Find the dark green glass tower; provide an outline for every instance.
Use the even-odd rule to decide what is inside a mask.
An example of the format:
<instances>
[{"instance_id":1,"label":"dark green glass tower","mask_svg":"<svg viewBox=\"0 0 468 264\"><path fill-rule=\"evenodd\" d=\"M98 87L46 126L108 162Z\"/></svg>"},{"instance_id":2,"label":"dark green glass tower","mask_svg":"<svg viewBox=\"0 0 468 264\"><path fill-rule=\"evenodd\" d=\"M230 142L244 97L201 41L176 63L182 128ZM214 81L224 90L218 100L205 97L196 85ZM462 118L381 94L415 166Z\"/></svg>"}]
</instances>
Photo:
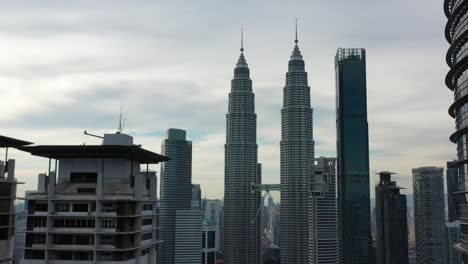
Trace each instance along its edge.
<instances>
[{"instance_id":1,"label":"dark green glass tower","mask_svg":"<svg viewBox=\"0 0 468 264\"><path fill-rule=\"evenodd\" d=\"M370 224L370 197L369 174L369 151L366 94L366 72L365 49L345 49L339 48L335 59L336 81L337 146L338 166L338 194L341 238L340 243L342 264L370 264L371 237Z\"/></svg>"}]
</instances>

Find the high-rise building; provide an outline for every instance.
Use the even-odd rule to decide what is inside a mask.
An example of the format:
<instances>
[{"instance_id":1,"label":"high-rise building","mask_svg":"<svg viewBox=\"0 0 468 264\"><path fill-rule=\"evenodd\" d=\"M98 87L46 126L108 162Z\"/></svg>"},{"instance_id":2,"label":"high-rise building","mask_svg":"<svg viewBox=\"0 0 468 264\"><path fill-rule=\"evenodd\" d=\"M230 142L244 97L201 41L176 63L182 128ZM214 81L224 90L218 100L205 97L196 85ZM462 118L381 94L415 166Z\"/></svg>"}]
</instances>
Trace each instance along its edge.
<instances>
[{"instance_id":1,"label":"high-rise building","mask_svg":"<svg viewBox=\"0 0 468 264\"><path fill-rule=\"evenodd\" d=\"M161 148L162 155L166 156L171 160L161 164L160 206L160 225L161 223L160 237L163 241L160 247L160 252L159 257L161 264L175 264L175 251L176 243L175 239L176 229L176 210L182 210L186 211L191 209L192 193L192 143L186 139L186 131L181 129L169 128L166 134L166 138L163 140Z\"/></svg>"},{"instance_id":2,"label":"high-rise building","mask_svg":"<svg viewBox=\"0 0 468 264\"><path fill-rule=\"evenodd\" d=\"M133 138L124 134L104 134L102 145L68 145L30 146L21 148L35 156L49 158L49 173L39 175L37 191L29 193L27 197L27 219L24 264L37 264L54 263L58 264L77 263L156 263L156 248L160 241L155 234L158 228L157 215L157 199L156 195L157 185L156 173L148 171L148 165L166 161L167 158L133 144ZM140 171L140 165L146 165L146 171Z\"/></svg>"},{"instance_id":3,"label":"high-rise building","mask_svg":"<svg viewBox=\"0 0 468 264\"><path fill-rule=\"evenodd\" d=\"M310 99L310 89L304 61L298 46L296 26L296 36L294 48L288 64L288 71L286 75L286 84L283 90L283 107L281 111L282 128L281 133L280 153L281 163L281 218L281 264L308 263L308 210L310 165L313 161L314 157L313 122L313 112Z\"/></svg>"},{"instance_id":4,"label":"high-rise building","mask_svg":"<svg viewBox=\"0 0 468 264\"><path fill-rule=\"evenodd\" d=\"M204 222L207 226L214 227L219 230L216 234L217 247L219 251L223 251L224 247L223 245L224 239L224 212L223 201L214 199L216 200L205 199L203 202L204 218Z\"/></svg>"},{"instance_id":5,"label":"high-rise building","mask_svg":"<svg viewBox=\"0 0 468 264\"><path fill-rule=\"evenodd\" d=\"M413 185L414 205L416 244L416 264L442 264L446 263L447 257L446 233L445 224L443 168L435 167L423 167L413 169Z\"/></svg>"},{"instance_id":6,"label":"high-rise building","mask_svg":"<svg viewBox=\"0 0 468 264\"><path fill-rule=\"evenodd\" d=\"M336 85L337 156L338 198L340 225L340 252L343 264L369 264L371 244L370 201L369 168L369 152L366 85L366 54L364 49L347 49L339 48L335 57Z\"/></svg>"},{"instance_id":7,"label":"high-rise building","mask_svg":"<svg viewBox=\"0 0 468 264\"><path fill-rule=\"evenodd\" d=\"M26 223L27 215L25 211L21 211L16 213L15 222L15 235L14 242L13 263L15 264L19 264L21 259L24 259L24 250L26 234Z\"/></svg>"},{"instance_id":8,"label":"high-rise building","mask_svg":"<svg viewBox=\"0 0 468 264\"><path fill-rule=\"evenodd\" d=\"M309 214L309 257L308 264L336 264L339 260L339 246L338 219L337 203L336 182L336 158L329 158L321 157L315 159L312 169L311 186L315 186L311 190Z\"/></svg>"},{"instance_id":9,"label":"high-rise building","mask_svg":"<svg viewBox=\"0 0 468 264\"><path fill-rule=\"evenodd\" d=\"M398 187L394 181L391 181L391 173L384 171L380 173L380 182L375 186L376 206L376 218L377 264L409 264L408 253L408 241L407 218L407 204L406 195L400 194L401 187Z\"/></svg>"},{"instance_id":10,"label":"high-rise building","mask_svg":"<svg viewBox=\"0 0 468 264\"><path fill-rule=\"evenodd\" d=\"M446 174L447 188L448 212L448 218L449 222L453 222L459 219L460 213L459 203L460 197L460 193L458 193L458 188L460 184L458 176L458 168L455 161L448 161L447 164Z\"/></svg>"},{"instance_id":11,"label":"high-rise building","mask_svg":"<svg viewBox=\"0 0 468 264\"><path fill-rule=\"evenodd\" d=\"M0 263L5 264L9 264L13 263L13 257L15 234L15 204L17 185L18 183L15 177L15 159L8 159L8 148L17 148L31 144L33 143L4 136L0 136L0 148L5 150L5 160L0 162Z\"/></svg>"},{"instance_id":12,"label":"high-rise building","mask_svg":"<svg viewBox=\"0 0 468 264\"><path fill-rule=\"evenodd\" d=\"M229 101L228 112L226 116L225 172L224 217L224 260L226 264L260 264L260 214L256 214L260 206L260 193L251 191L252 184L260 184L258 172L256 132L256 118L254 98L248 65L245 59L243 45L241 45L241 53L234 71L234 77L231 83L231 91L229 95Z\"/></svg>"},{"instance_id":13,"label":"high-rise building","mask_svg":"<svg viewBox=\"0 0 468 264\"><path fill-rule=\"evenodd\" d=\"M192 184L192 196L191 205L193 209L201 209L201 196L202 196L200 184Z\"/></svg>"},{"instance_id":14,"label":"high-rise building","mask_svg":"<svg viewBox=\"0 0 468 264\"><path fill-rule=\"evenodd\" d=\"M447 264L461 264L461 253L457 251L455 247L452 246L459 243L460 243L460 223L458 221L454 222L446 223L447 241L447 258L448 256Z\"/></svg>"},{"instance_id":15,"label":"high-rise building","mask_svg":"<svg viewBox=\"0 0 468 264\"><path fill-rule=\"evenodd\" d=\"M201 264L202 258L202 212L199 210L176 210L175 223L175 231L174 264Z\"/></svg>"},{"instance_id":16,"label":"high-rise building","mask_svg":"<svg viewBox=\"0 0 468 264\"><path fill-rule=\"evenodd\" d=\"M456 127L456 131L450 136L450 140L457 145L457 161L451 165L458 169L458 181L461 183L457 189L460 194L457 201L460 203L461 234L461 236L468 236L468 218L467 189L466 175L468 172L468 146L467 142L468 138L468 123L464 121L468 115L468 111L464 111L468 108L468 88L468 5L468 0L444 0L444 12L448 19L445 29L445 36L450 45L446 57L446 61L450 68L445 80L447 87L454 92L454 102L449 108L449 114L455 119ZM456 245L457 249L462 253L464 262L468 264L468 240L461 239L461 243Z\"/></svg>"}]
</instances>

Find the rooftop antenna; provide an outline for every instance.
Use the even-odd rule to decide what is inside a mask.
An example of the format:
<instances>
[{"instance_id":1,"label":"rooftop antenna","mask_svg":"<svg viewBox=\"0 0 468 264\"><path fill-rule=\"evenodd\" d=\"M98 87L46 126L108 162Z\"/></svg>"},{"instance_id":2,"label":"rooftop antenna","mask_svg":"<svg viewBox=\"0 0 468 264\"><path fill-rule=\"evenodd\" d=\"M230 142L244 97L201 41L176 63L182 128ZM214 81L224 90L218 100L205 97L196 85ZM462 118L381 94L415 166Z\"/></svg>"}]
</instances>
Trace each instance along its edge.
<instances>
[{"instance_id":1,"label":"rooftop antenna","mask_svg":"<svg viewBox=\"0 0 468 264\"><path fill-rule=\"evenodd\" d=\"M298 37L297 24L298 19L296 16L295 21L295 42L297 45L298 41Z\"/></svg>"},{"instance_id":2,"label":"rooftop antenna","mask_svg":"<svg viewBox=\"0 0 468 264\"><path fill-rule=\"evenodd\" d=\"M119 122L118 129L117 133L119 134L123 132L124 128L125 123L124 125L124 123L125 119L124 121L123 116L122 105L120 108Z\"/></svg>"},{"instance_id":3,"label":"rooftop antenna","mask_svg":"<svg viewBox=\"0 0 468 264\"><path fill-rule=\"evenodd\" d=\"M243 42L243 28L241 28L241 47L240 51L243 52L244 51Z\"/></svg>"}]
</instances>

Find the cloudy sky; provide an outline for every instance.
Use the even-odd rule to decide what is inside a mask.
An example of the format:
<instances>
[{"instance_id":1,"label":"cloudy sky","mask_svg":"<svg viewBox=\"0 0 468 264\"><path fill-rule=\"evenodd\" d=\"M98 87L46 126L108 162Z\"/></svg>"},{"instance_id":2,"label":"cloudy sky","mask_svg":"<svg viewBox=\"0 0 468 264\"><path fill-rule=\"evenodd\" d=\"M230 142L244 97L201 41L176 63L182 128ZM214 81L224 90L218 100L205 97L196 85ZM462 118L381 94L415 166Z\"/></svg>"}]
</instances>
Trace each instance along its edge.
<instances>
[{"instance_id":1,"label":"cloudy sky","mask_svg":"<svg viewBox=\"0 0 468 264\"><path fill-rule=\"evenodd\" d=\"M446 113L454 95L443 85L446 72L445 55L448 45L444 38L445 19L441 0L270 1L33 1L0 1L0 87L1 97L0 134L25 139L40 144L99 144L99 140L82 135L84 129L97 134L116 131L120 107L123 106L126 122L125 131L135 137L135 142L158 153L166 128L173 127L187 129L193 144L193 182L201 184L207 198L223 198L225 116L233 69L239 54L240 28L244 26L246 55L254 85L258 123L259 160L264 166L263 182L279 183L280 112L288 60L294 44L294 18L299 17L299 45L306 62L314 112L314 135L316 142L316 156L335 156L335 99L334 56L338 47L362 47L367 49L368 102L372 174L383 169L398 172L397 180L411 193L411 168L428 165L445 166L445 161L455 158L455 146L447 139L454 129L454 121ZM20 187L19 192L36 188L37 174L46 170L47 160L12 150L11 156L17 159L17 178L27 183ZM371 175L372 190L377 176Z\"/></svg>"}]
</instances>

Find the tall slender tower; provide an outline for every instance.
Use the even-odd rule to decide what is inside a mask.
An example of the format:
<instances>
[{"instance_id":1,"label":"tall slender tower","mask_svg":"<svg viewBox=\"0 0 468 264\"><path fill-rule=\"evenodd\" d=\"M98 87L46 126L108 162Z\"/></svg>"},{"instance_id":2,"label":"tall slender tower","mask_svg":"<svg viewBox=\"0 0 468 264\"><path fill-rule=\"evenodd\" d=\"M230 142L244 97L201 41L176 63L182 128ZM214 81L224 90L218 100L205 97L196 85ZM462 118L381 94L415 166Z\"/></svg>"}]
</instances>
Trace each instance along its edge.
<instances>
[{"instance_id":1,"label":"tall slender tower","mask_svg":"<svg viewBox=\"0 0 468 264\"><path fill-rule=\"evenodd\" d=\"M335 58L336 82L336 96L337 148L338 164L337 168L338 174L338 197L341 239L340 244L342 264L371 264L370 257L371 239L370 216L369 156L366 87L366 66L364 49L345 49L339 48Z\"/></svg>"},{"instance_id":2,"label":"tall slender tower","mask_svg":"<svg viewBox=\"0 0 468 264\"><path fill-rule=\"evenodd\" d=\"M313 112L310 101L310 87L308 86L307 75L301 53L297 44L297 22L296 25L296 33L295 46L289 61L288 71L286 74L286 84L284 88L282 115L281 160L281 260L281 264L300 264L307 263L308 241L308 202L310 165L314 158L313 123Z\"/></svg>"},{"instance_id":3,"label":"tall slender tower","mask_svg":"<svg viewBox=\"0 0 468 264\"><path fill-rule=\"evenodd\" d=\"M260 264L260 213L257 217L257 211L260 205L260 194L251 191L251 185L261 183L257 171L256 116L254 106L254 95L252 91L252 81L249 76L249 69L243 53L244 49L241 41L241 53L234 72L234 77L231 83L231 92L229 96L229 102L226 126L225 165L225 197L224 234L224 259L226 264Z\"/></svg>"},{"instance_id":4,"label":"tall slender tower","mask_svg":"<svg viewBox=\"0 0 468 264\"><path fill-rule=\"evenodd\" d=\"M176 231L177 223L176 212L179 210L191 210L192 188L192 146L191 141L186 140L186 130L170 128L166 134L166 139L163 140L161 150L162 154L170 158L169 162L161 164L160 207L160 222L161 224L160 237L164 242L160 247L160 252L159 256L161 264L174 264L176 257Z\"/></svg>"}]
</instances>

